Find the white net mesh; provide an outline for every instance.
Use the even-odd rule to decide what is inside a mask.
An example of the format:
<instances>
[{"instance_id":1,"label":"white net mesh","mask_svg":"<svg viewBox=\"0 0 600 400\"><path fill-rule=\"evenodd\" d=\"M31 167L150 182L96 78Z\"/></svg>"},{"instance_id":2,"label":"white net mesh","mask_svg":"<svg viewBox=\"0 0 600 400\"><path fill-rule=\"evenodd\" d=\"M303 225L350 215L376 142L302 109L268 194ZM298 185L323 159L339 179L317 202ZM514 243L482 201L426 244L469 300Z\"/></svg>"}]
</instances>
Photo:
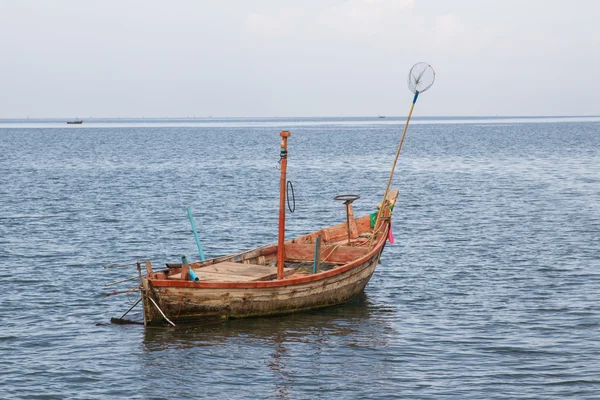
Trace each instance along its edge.
<instances>
[{"instance_id":1,"label":"white net mesh","mask_svg":"<svg viewBox=\"0 0 600 400\"><path fill-rule=\"evenodd\" d=\"M416 93L421 93L429 89L433 84L435 80L435 72L429 64L425 62L419 62L412 67L409 73L408 78L408 87L411 92Z\"/></svg>"}]
</instances>

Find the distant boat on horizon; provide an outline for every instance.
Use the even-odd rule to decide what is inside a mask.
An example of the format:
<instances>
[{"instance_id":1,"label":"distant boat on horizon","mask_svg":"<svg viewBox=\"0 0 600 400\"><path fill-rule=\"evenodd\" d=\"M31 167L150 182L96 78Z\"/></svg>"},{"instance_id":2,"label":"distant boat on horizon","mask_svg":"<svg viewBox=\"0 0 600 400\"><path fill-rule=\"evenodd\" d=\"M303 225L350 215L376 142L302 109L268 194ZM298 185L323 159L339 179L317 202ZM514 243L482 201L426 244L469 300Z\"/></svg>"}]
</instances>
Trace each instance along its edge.
<instances>
[{"instance_id":1,"label":"distant boat on horizon","mask_svg":"<svg viewBox=\"0 0 600 400\"><path fill-rule=\"evenodd\" d=\"M71 121L67 121L67 124L82 124L83 122L83 120L76 119L76 120Z\"/></svg>"},{"instance_id":2,"label":"distant boat on horizon","mask_svg":"<svg viewBox=\"0 0 600 400\"><path fill-rule=\"evenodd\" d=\"M383 115L378 115L378 118L387 118Z\"/></svg>"}]
</instances>

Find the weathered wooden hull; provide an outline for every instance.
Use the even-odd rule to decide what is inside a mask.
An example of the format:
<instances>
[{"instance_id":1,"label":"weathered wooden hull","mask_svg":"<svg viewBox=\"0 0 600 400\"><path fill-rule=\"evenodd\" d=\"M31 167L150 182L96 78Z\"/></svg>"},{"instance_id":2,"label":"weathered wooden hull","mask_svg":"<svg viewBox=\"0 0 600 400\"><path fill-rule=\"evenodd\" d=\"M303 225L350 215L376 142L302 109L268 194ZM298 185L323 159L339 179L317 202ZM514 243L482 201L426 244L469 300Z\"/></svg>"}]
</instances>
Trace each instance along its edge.
<instances>
[{"instance_id":1,"label":"weathered wooden hull","mask_svg":"<svg viewBox=\"0 0 600 400\"><path fill-rule=\"evenodd\" d=\"M147 324L164 323L164 319L146 297L151 296L157 303L168 318L175 322L180 321L194 322L215 319L242 318L283 314L309 310L346 303L363 291L372 276L379 259L380 252L376 252L373 256L360 265L342 273L314 281L290 285L259 288L201 288L157 286L147 280L143 281L144 301L144 311Z\"/></svg>"}]
</instances>

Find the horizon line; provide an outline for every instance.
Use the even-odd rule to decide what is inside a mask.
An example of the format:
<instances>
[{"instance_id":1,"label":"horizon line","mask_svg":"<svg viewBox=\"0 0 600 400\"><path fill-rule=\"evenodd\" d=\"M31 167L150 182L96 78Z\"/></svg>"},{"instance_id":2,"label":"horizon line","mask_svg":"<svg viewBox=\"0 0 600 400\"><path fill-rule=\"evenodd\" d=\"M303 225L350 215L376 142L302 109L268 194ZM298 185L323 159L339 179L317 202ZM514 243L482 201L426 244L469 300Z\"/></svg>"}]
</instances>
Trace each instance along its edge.
<instances>
[{"instance_id":1,"label":"horizon line","mask_svg":"<svg viewBox=\"0 0 600 400\"><path fill-rule=\"evenodd\" d=\"M281 119L336 118L367 118L371 119L402 118L406 118L406 115L361 115L359 116L200 116L169 116L161 117L131 116L121 117L123 116L109 117L104 116L74 117L33 117L29 116L23 117L0 117L0 121L57 121L86 120L185 120L212 120L219 119L223 120L232 119ZM411 119L455 119L464 118L475 119L479 118L483 119L494 118L502 119L525 118L599 118L600 114L596 115L585 114L563 115L553 115L545 114L539 115L531 114L529 115L446 115L424 116L415 116Z\"/></svg>"}]
</instances>

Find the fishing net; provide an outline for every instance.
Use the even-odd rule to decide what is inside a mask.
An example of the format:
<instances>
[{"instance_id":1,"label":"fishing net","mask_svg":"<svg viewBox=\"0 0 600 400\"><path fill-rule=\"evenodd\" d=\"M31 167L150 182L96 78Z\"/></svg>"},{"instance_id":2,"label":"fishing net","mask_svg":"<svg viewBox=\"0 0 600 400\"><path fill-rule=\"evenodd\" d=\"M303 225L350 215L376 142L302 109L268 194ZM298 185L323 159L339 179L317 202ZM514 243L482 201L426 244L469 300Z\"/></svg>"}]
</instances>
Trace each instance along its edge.
<instances>
[{"instance_id":1,"label":"fishing net","mask_svg":"<svg viewBox=\"0 0 600 400\"><path fill-rule=\"evenodd\" d=\"M407 81L409 90L414 93L421 93L429 89L433 84L435 80L435 72L429 64L425 62L419 62L412 67L408 75L408 79Z\"/></svg>"}]
</instances>

